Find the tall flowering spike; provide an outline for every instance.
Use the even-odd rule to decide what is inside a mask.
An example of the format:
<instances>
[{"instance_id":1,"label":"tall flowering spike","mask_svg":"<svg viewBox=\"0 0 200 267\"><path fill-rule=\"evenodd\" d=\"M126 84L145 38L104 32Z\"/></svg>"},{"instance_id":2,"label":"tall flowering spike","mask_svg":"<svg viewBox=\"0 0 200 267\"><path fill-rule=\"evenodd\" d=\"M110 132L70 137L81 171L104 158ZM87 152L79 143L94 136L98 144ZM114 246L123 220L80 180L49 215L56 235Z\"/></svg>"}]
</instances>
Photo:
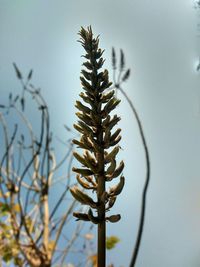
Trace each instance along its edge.
<instances>
[{"instance_id":1,"label":"tall flowering spike","mask_svg":"<svg viewBox=\"0 0 200 267\"><path fill-rule=\"evenodd\" d=\"M78 160L81 165L79 168L72 168L77 175L77 181L86 190L91 190L96 193L96 200L94 200L78 187L71 188L71 192L75 199L79 201L81 204L88 205L89 209L87 214L74 212L74 216L80 220L90 221L98 225L98 266L105 267L105 221L116 222L121 218L119 214L106 217L106 213L114 205L116 198L122 191L124 184L124 178L122 175L118 183L106 193L106 182L110 181L115 178L121 175L124 167L123 160L118 166L116 163L116 157L119 151L119 146L117 145L121 138L120 134L121 129L113 130L120 119L117 115L111 115L111 112L116 108L120 101L114 97L115 93L114 90L108 90L112 83L109 81L108 70L101 70L104 63L102 55L104 51L99 48L99 37L94 38L91 27L85 29L82 27L79 33L80 37L80 42L86 52L84 56L86 60L83 64L84 69L82 69L80 78L83 91L80 95L82 101L76 101L78 122L73 126L81 135L80 140L73 140L78 147L83 149L83 154L74 153L74 157ZM92 212L92 209L96 210L97 214Z\"/></svg>"}]
</instances>

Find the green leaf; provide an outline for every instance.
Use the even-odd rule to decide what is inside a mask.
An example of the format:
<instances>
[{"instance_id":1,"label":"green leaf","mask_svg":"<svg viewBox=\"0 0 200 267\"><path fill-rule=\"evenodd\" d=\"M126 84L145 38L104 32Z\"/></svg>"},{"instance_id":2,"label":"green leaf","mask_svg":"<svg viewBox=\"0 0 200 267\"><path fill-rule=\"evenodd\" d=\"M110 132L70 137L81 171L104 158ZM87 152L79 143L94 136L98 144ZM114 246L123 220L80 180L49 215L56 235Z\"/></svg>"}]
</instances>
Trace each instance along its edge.
<instances>
[{"instance_id":1,"label":"green leaf","mask_svg":"<svg viewBox=\"0 0 200 267\"><path fill-rule=\"evenodd\" d=\"M106 249L109 250L113 249L120 240L117 236L109 236L111 237L107 237L106 240Z\"/></svg>"},{"instance_id":2,"label":"green leaf","mask_svg":"<svg viewBox=\"0 0 200 267\"><path fill-rule=\"evenodd\" d=\"M5 253L2 258L3 258L3 262L4 260L7 264L12 260L13 256L11 250L12 249L7 248L5 252Z\"/></svg>"},{"instance_id":3,"label":"green leaf","mask_svg":"<svg viewBox=\"0 0 200 267\"><path fill-rule=\"evenodd\" d=\"M10 208L8 204L4 203L1 202L0 205L0 213L9 212L10 210Z\"/></svg>"}]
</instances>

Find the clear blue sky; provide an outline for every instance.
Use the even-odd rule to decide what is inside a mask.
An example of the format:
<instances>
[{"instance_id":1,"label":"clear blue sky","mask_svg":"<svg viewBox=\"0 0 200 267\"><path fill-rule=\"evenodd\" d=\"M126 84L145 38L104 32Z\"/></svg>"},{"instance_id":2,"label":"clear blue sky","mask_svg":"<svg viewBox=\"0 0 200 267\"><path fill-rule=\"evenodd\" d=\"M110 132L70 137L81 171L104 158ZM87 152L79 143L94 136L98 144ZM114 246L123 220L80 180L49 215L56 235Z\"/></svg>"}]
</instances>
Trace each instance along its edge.
<instances>
[{"instance_id":1,"label":"clear blue sky","mask_svg":"<svg viewBox=\"0 0 200 267\"><path fill-rule=\"evenodd\" d=\"M198 13L193 7L193 1L185 0L142 0L114 0L64 0L22 0L16 1L0 0L0 95L3 100L9 91L19 87L12 68L12 62L15 61L23 72L27 73L30 68L34 69L33 83L42 88L43 93L49 104L52 118L52 127L56 135L66 140L66 132L62 127L64 123L71 126L76 119L74 114L75 110L73 105L81 89L79 80L79 76L82 60L80 56L83 52L80 44L76 42L78 38L77 33L81 26L92 25L95 33L100 35L100 46L105 49L106 67L110 69L111 63L110 57L112 45L117 49L123 48L132 73L131 77L125 88L139 112L143 125L150 152L152 170L144 233L136 267L200 267L200 261L200 153L200 100L199 75L195 71L195 65L198 61L200 50L197 26L199 22ZM137 230L142 189L145 175L145 165L143 149L137 127L127 103L122 97L122 103L118 111L122 118L123 139L121 156L126 164L126 186L119 198L114 210L122 214L122 220L117 224L108 226L108 235L118 235L121 240L120 244L108 254L108 262L113 262L115 267L128 266Z\"/></svg>"}]
</instances>

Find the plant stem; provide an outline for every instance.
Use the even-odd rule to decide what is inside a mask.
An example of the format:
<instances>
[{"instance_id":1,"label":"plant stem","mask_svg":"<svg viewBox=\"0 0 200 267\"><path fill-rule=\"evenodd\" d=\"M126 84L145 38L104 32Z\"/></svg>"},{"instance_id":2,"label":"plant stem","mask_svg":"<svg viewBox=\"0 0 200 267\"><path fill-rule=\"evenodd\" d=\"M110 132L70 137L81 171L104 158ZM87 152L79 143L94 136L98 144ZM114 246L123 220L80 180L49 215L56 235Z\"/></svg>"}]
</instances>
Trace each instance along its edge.
<instances>
[{"instance_id":1,"label":"plant stem","mask_svg":"<svg viewBox=\"0 0 200 267\"><path fill-rule=\"evenodd\" d=\"M102 147L101 150L97 155L97 159L100 171L97 180L98 178L98 184L97 193L99 206L98 209L98 217L101 221L98 225L98 262L97 267L105 267L106 265L106 249L105 245L106 239L106 233L105 212L105 202L102 198L102 197L105 192L105 187L104 166L104 150ZM97 140L100 145L103 141L103 140L102 119L97 130Z\"/></svg>"},{"instance_id":2,"label":"plant stem","mask_svg":"<svg viewBox=\"0 0 200 267\"><path fill-rule=\"evenodd\" d=\"M105 267L106 265L106 251L105 247L106 233L106 225L105 221L102 221L102 222L98 224L98 263L97 267ZM101 212L105 214L105 208L104 206L104 211L102 210ZM100 211L99 210L98 215L100 215Z\"/></svg>"},{"instance_id":3,"label":"plant stem","mask_svg":"<svg viewBox=\"0 0 200 267\"><path fill-rule=\"evenodd\" d=\"M101 221L98 225L98 263L97 267L105 267L106 265L106 251L105 247L106 233L105 212L105 206L104 202L100 199L100 195L101 197L104 191L105 193L105 181L103 176L99 177L99 182L98 186L99 188L98 197L101 204L100 205L98 209L98 217L101 218Z\"/></svg>"},{"instance_id":4,"label":"plant stem","mask_svg":"<svg viewBox=\"0 0 200 267\"><path fill-rule=\"evenodd\" d=\"M132 256L131 262L129 267L134 267L136 262L140 246L141 242L144 225L146 208L146 202L147 192L149 184L150 178L150 160L149 153L146 140L144 134L143 128L138 114L132 102L123 89L119 86L118 88L120 91L124 96L129 104L136 119L139 129L143 145L145 154L146 164L146 178L143 190L142 197L141 211L140 215L139 226L135 244Z\"/></svg>"}]
</instances>

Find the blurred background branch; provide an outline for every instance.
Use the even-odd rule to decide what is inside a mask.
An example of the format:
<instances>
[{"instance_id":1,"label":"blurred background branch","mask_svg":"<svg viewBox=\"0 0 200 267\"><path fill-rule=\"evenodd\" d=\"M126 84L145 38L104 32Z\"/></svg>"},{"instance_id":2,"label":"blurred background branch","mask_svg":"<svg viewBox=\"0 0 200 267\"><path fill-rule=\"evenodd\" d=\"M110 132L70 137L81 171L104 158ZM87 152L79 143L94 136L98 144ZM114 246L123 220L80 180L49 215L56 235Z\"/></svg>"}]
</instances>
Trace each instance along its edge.
<instances>
[{"instance_id":1,"label":"blurred background branch","mask_svg":"<svg viewBox=\"0 0 200 267\"><path fill-rule=\"evenodd\" d=\"M73 209L76 204L70 197L67 198L71 181L71 170L73 145L70 138L66 144L67 152L59 162L56 161L56 154L53 145L53 135L50 129L50 118L48 106L40 91L31 84L31 80L33 71L31 70L25 80L16 64L13 63L17 77L21 84L22 88L21 94L17 95L9 94L8 105L0 104L0 122L4 139L2 144L0 164L0 252L2 261L7 263L12 262L17 266L25 266L46 267L51 266L52 261L57 264L63 264L68 254L74 245L74 240L79 237L80 229L76 228L65 248L61 250L57 250L59 241L61 240L63 230L70 218ZM37 119L37 129L33 129L33 123L28 117L25 110L29 108L29 105L36 107ZM56 196L50 192L62 181L63 192ZM60 171L63 164L68 164L67 173L61 176ZM61 215L59 209L65 205L64 211ZM31 97L31 102L27 97Z\"/></svg>"},{"instance_id":2,"label":"blurred background branch","mask_svg":"<svg viewBox=\"0 0 200 267\"><path fill-rule=\"evenodd\" d=\"M113 85L116 90L116 93L121 92L125 99L128 103L131 109L133 115L136 120L141 138L145 156L146 166L146 175L142 194L141 205L140 217L137 235L130 264L130 267L134 267L136 263L137 258L141 242L145 219L146 205L147 192L149 184L150 178L150 159L149 152L146 139L145 136L142 123L138 113L133 102L129 97L125 90L124 90L122 86L123 86L124 82L126 82L130 75L130 69L126 69L125 66L125 57L124 53L122 49L120 51L120 57L119 64L117 64L117 62L116 53L114 48L112 48L112 57L113 79Z\"/></svg>"}]
</instances>

